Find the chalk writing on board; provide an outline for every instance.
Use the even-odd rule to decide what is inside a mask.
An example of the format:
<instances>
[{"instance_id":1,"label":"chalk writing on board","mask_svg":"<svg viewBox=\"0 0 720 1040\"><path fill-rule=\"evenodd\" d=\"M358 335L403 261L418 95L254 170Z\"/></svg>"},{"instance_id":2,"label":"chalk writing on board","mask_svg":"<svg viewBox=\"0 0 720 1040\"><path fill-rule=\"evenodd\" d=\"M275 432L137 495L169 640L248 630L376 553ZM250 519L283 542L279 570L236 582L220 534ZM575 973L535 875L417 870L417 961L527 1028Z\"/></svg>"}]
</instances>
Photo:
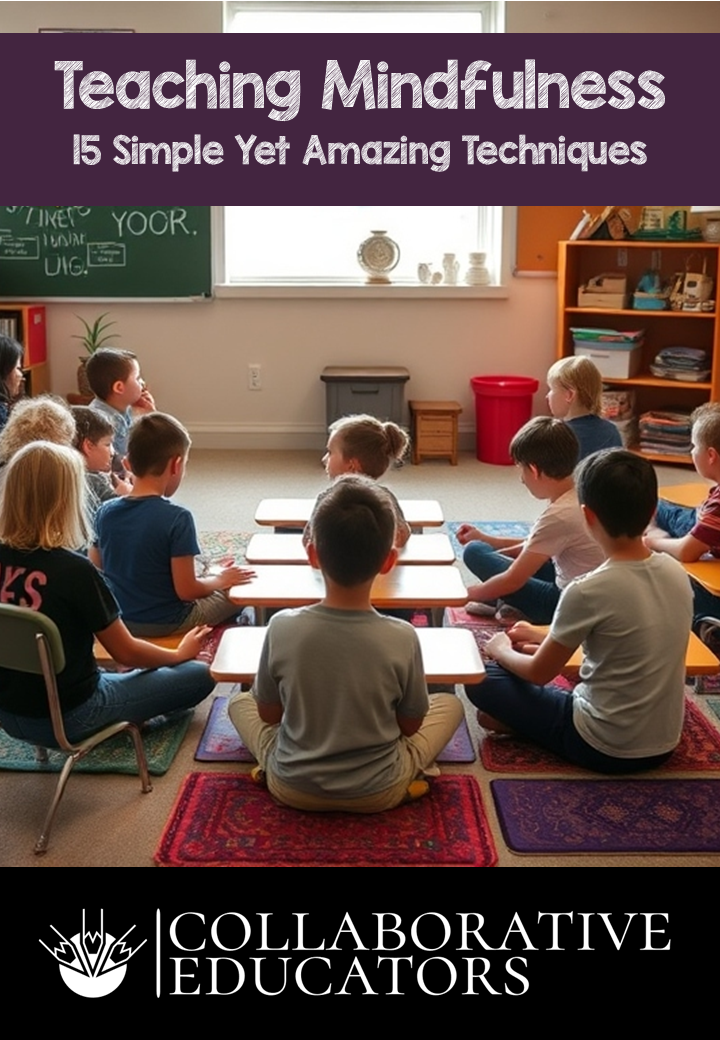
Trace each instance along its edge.
<instances>
[{"instance_id":1,"label":"chalk writing on board","mask_svg":"<svg viewBox=\"0 0 720 1040\"><path fill-rule=\"evenodd\" d=\"M0 206L0 294L6 298L62 296L134 297L163 297L209 296L211 291L211 265L210 208L198 206L126 206L104 207L60 206Z\"/></svg>"}]
</instances>

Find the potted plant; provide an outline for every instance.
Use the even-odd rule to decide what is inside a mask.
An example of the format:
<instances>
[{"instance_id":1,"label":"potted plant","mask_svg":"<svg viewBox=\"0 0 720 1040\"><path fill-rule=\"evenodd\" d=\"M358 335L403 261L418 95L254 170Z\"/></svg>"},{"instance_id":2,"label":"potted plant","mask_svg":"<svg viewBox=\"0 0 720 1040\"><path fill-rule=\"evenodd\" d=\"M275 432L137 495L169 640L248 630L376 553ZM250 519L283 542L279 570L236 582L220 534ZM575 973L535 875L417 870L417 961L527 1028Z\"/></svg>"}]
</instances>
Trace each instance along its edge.
<instances>
[{"instance_id":1,"label":"potted plant","mask_svg":"<svg viewBox=\"0 0 720 1040\"><path fill-rule=\"evenodd\" d=\"M80 363L77 372L78 391L83 397L94 397L93 392L87 380L86 369L86 364L89 356L113 338L117 338L120 334L114 333L107 333L107 329L117 323L113 321L104 321L107 317L109 312L104 312L91 325L82 317L75 315L82 324L85 331L81 334L76 334L71 338L77 338L82 342L87 354L79 357Z\"/></svg>"}]
</instances>

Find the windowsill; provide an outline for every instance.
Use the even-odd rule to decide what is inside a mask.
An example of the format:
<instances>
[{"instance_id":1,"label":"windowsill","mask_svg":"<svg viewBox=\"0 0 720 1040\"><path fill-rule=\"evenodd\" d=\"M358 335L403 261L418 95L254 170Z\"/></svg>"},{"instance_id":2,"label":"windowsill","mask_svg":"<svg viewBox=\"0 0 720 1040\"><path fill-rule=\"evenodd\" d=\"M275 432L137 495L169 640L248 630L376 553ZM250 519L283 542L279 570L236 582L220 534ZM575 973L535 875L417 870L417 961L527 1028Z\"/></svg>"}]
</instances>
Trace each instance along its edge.
<instances>
[{"instance_id":1,"label":"windowsill","mask_svg":"<svg viewBox=\"0 0 720 1040\"><path fill-rule=\"evenodd\" d=\"M434 286L402 284L380 285L318 283L296 284L287 283L273 284L224 284L215 286L214 295L219 299L247 298L330 299L368 299L377 300L420 299L448 300L508 299L509 295L508 287L503 285L476 287L463 285L453 286L442 285Z\"/></svg>"}]
</instances>

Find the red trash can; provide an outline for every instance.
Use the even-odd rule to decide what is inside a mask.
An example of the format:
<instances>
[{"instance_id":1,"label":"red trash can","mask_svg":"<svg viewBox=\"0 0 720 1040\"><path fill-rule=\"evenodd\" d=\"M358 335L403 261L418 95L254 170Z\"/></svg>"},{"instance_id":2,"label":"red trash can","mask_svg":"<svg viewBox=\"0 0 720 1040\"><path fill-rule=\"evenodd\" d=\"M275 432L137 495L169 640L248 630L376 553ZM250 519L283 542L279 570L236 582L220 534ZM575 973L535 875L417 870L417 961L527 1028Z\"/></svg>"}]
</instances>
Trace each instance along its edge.
<instances>
[{"instance_id":1,"label":"red trash can","mask_svg":"<svg viewBox=\"0 0 720 1040\"><path fill-rule=\"evenodd\" d=\"M510 465L509 444L515 434L531 417L532 397L539 387L539 381L529 377L497 375L472 377L470 382L475 395L476 413L476 454L479 461L499 465Z\"/></svg>"}]
</instances>

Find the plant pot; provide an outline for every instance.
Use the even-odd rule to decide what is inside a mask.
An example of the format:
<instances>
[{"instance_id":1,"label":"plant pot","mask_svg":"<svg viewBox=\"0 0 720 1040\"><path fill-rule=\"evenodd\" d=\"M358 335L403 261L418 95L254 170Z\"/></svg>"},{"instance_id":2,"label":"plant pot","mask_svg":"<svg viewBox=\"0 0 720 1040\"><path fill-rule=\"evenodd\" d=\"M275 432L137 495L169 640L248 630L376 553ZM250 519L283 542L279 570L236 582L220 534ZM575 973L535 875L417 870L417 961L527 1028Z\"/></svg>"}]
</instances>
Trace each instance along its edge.
<instances>
[{"instance_id":1,"label":"plant pot","mask_svg":"<svg viewBox=\"0 0 720 1040\"><path fill-rule=\"evenodd\" d=\"M81 358L77 371L77 382L78 392L81 396L93 399L94 395L93 391L88 381L86 371L87 358Z\"/></svg>"}]
</instances>

